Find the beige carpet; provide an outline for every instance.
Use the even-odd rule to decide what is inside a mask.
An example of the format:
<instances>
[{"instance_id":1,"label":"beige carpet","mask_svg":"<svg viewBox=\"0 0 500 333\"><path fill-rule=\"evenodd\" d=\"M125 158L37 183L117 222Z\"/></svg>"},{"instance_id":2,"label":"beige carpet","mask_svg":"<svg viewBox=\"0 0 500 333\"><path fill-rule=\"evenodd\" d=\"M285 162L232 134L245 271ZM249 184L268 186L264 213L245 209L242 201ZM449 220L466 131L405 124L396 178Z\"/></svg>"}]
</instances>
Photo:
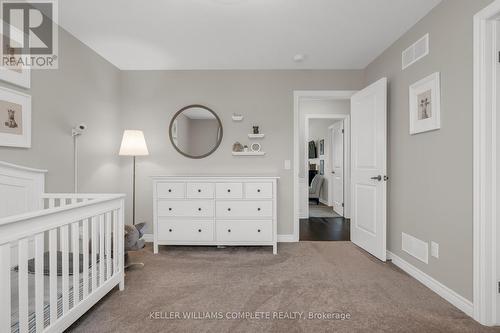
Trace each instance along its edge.
<instances>
[{"instance_id":1,"label":"beige carpet","mask_svg":"<svg viewBox=\"0 0 500 333\"><path fill-rule=\"evenodd\" d=\"M320 332L326 331L347 332L491 332L496 330L481 326L428 289L390 263L384 264L369 256L349 242L302 242L279 245L279 255L273 256L270 248L232 248L160 247L160 254L153 255L150 247L134 255L134 259L143 261L146 267L128 271L126 277L126 289L122 292L114 290L71 327L68 331L81 332ZM303 312L307 318L309 312L324 314L339 313L350 316L350 320L317 319L272 319L279 311L288 312ZM219 315L204 313L220 311L224 319L166 319L170 312L185 312L196 311L199 318ZM262 317L269 315L270 319L228 319L224 316L238 315L239 311L255 316L258 311ZM158 311L158 319L150 319L150 311Z\"/></svg>"}]
</instances>

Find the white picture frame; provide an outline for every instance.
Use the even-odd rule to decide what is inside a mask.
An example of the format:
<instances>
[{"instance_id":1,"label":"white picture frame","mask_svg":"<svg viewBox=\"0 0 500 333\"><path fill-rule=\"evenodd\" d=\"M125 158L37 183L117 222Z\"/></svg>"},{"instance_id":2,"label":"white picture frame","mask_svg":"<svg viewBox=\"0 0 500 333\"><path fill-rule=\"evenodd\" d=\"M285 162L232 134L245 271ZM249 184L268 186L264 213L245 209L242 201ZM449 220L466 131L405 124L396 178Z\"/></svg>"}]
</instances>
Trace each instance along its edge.
<instances>
[{"instance_id":1,"label":"white picture frame","mask_svg":"<svg viewBox=\"0 0 500 333\"><path fill-rule=\"evenodd\" d=\"M0 80L23 88L30 89L31 87L31 72L30 68L22 68L18 71L3 67L0 67Z\"/></svg>"},{"instance_id":2,"label":"white picture frame","mask_svg":"<svg viewBox=\"0 0 500 333\"><path fill-rule=\"evenodd\" d=\"M8 88L0 87L0 146L24 148L31 148L31 128L32 124L31 119L32 114L31 105L31 96Z\"/></svg>"},{"instance_id":3,"label":"white picture frame","mask_svg":"<svg viewBox=\"0 0 500 333\"><path fill-rule=\"evenodd\" d=\"M420 133L441 129L441 119L440 110L441 106L440 81L440 73L436 72L421 80L415 83L409 87L409 116L410 134L413 135Z\"/></svg>"}]
</instances>

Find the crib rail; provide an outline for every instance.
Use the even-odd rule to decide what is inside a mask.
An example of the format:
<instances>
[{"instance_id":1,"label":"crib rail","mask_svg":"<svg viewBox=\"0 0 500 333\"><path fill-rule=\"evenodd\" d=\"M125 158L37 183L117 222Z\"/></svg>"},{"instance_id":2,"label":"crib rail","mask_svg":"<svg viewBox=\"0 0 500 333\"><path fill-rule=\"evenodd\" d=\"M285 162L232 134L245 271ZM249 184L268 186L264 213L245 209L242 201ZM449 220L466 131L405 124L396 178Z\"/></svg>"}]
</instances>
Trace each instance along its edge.
<instances>
[{"instance_id":1,"label":"crib rail","mask_svg":"<svg viewBox=\"0 0 500 333\"><path fill-rule=\"evenodd\" d=\"M123 288L123 269L124 195L47 194L42 196L42 206L46 209L0 219L0 332L61 332L118 283ZM13 282L12 275L15 270L18 278ZM14 290L13 283L17 283L18 287ZM43 261L48 257L48 262Z\"/></svg>"}]
</instances>

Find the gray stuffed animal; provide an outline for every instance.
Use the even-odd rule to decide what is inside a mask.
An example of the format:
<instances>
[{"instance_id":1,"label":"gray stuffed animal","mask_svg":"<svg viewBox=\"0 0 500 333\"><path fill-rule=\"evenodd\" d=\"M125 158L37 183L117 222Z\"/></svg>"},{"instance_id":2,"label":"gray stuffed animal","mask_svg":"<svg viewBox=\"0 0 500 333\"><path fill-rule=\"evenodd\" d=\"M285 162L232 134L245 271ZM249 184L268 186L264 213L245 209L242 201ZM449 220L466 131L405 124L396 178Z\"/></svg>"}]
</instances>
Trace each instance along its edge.
<instances>
[{"instance_id":1,"label":"gray stuffed animal","mask_svg":"<svg viewBox=\"0 0 500 333\"><path fill-rule=\"evenodd\" d=\"M136 251L142 249L145 245L145 241L141 238L144 234L145 223L140 223L136 225L125 225L124 245L125 251L125 266L126 268L130 266L134 265L134 263L129 263L128 251Z\"/></svg>"}]
</instances>

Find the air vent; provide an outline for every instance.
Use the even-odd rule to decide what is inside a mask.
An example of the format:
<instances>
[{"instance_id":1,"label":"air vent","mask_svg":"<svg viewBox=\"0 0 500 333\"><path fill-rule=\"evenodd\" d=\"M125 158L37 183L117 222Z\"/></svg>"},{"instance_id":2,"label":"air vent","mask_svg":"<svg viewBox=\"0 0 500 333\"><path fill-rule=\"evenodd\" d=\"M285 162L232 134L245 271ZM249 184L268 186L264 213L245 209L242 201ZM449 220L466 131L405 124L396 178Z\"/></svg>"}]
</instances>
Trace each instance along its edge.
<instances>
[{"instance_id":1,"label":"air vent","mask_svg":"<svg viewBox=\"0 0 500 333\"><path fill-rule=\"evenodd\" d=\"M428 243L414 237L405 233L402 233L402 250L421 261L427 264L428 262Z\"/></svg>"},{"instance_id":2,"label":"air vent","mask_svg":"<svg viewBox=\"0 0 500 333\"><path fill-rule=\"evenodd\" d=\"M402 54L402 68L403 70L415 63L429 54L429 33L424 36L415 43L405 50Z\"/></svg>"}]
</instances>

